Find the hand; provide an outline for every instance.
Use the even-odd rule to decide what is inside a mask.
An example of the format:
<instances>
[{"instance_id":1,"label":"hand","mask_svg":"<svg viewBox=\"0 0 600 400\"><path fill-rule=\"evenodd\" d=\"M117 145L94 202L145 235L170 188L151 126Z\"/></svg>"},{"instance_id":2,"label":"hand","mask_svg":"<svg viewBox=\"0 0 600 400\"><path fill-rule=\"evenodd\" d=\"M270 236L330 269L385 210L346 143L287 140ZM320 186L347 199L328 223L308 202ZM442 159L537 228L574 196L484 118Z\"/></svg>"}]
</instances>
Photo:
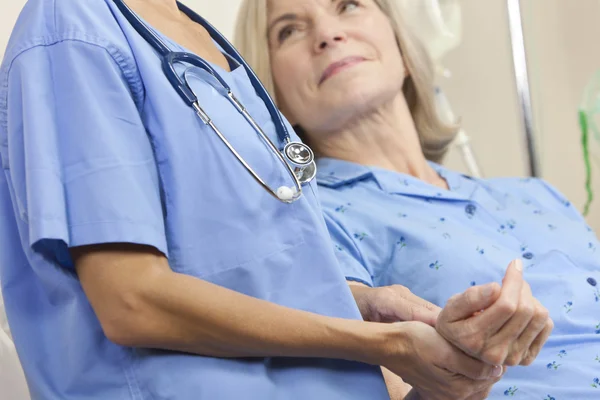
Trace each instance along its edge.
<instances>
[{"instance_id":1,"label":"hand","mask_svg":"<svg viewBox=\"0 0 600 400\"><path fill-rule=\"evenodd\" d=\"M369 287L360 283L350 282L349 284L364 320L372 322L382 322L419 321L435 327L441 308L411 293L409 289L401 285L397 285L374 288Z\"/></svg>"},{"instance_id":2,"label":"hand","mask_svg":"<svg viewBox=\"0 0 600 400\"><path fill-rule=\"evenodd\" d=\"M451 297L439 316L436 326L437 331L451 343L473 357L493 365L529 365L534 361L553 329L553 323L549 316L548 310L533 297L530 286L523 280L521 260L516 260L510 264L503 280L502 289L495 283L470 288L464 293Z\"/></svg>"},{"instance_id":3,"label":"hand","mask_svg":"<svg viewBox=\"0 0 600 400\"><path fill-rule=\"evenodd\" d=\"M454 347L438 334L434 328L420 322L408 322L397 325L402 327L406 335L400 340L389 341L391 346L404 347L401 357L392 349L383 365L396 374L402 377L404 381L413 387L413 392L408 399L447 400L476 400L485 399L491 388L501 377L504 369L500 366L492 366L472 358Z\"/></svg>"}]
</instances>

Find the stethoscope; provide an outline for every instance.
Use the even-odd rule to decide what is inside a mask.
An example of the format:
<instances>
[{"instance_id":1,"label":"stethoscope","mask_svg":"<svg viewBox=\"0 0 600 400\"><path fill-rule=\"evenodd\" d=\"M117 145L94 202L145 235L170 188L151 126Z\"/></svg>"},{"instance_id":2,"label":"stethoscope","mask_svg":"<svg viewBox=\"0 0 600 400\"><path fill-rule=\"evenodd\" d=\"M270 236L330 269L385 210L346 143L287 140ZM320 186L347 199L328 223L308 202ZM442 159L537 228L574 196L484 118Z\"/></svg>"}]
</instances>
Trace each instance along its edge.
<instances>
[{"instance_id":1,"label":"stethoscope","mask_svg":"<svg viewBox=\"0 0 600 400\"><path fill-rule=\"evenodd\" d=\"M307 184L315 178L316 168L313 151L304 143L291 141L288 131L273 101L264 87L249 66L229 41L217 30L205 20L184 5L178 2L178 6L189 18L203 26L217 43L245 69L255 90L264 102L274 123L279 140L284 144L283 150L278 149L249 114L242 103L233 94L230 87L214 69L206 62L194 54L183 52L174 52L121 0L114 0L116 5L128 21L141 37L147 41L158 53L162 60L163 71L173 87L183 100L193 108L199 118L213 130L237 159L260 185L271 195L285 203L291 203L302 196L302 185ZM221 85L219 92L225 91L226 96L232 104L243 116L270 149L284 165L294 182L294 186L282 186L274 190L264 181L240 155L215 125L211 119L199 104L198 99L189 84L190 74L184 72L184 81L179 77L173 65L178 62L185 63L202 69L212 75Z\"/></svg>"}]
</instances>

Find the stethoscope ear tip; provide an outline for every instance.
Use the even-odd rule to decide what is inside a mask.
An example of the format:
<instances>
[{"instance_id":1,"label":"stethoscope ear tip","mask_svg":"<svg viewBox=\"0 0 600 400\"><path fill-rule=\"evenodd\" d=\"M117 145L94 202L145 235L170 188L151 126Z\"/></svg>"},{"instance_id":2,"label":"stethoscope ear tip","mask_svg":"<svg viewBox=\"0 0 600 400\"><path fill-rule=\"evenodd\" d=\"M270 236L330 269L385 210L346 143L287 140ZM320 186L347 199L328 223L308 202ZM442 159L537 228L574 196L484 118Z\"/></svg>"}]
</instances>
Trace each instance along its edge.
<instances>
[{"instance_id":1,"label":"stethoscope ear tip","mask_svg":"<svg viewBox=\"0 0 600 400\"><path fill-rule=\"evenodd\" d=\"M290 202L294 199L296 191L295 188L284 186L282 186L277 189L276 193L278 198L283 201L286 202Z\"/></svg>"}]
</instances>

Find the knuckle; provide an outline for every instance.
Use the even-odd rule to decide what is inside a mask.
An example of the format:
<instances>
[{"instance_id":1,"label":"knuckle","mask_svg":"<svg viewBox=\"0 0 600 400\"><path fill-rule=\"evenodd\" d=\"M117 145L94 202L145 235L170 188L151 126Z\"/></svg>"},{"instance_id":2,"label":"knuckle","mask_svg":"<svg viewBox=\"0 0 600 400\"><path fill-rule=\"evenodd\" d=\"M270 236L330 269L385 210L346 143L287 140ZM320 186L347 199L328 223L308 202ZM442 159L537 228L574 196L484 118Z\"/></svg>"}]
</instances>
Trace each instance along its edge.
<instances>
[{"instance_id":1,"label":"knuckle","mask_svg":"<svg viewBox=\"0 0 600 400\"><path fill-rule=\"evenodd\" d=\"M378 290L380 296L388 297L389 296L394 296L400 290L393 286L384 286L376 289L377 290Z\"/></svg>"},{"instance_id":2,"label":"knuckle","mask_svg":"<svg viewBox=\"0 0 600 400\"><path fill-rule=\"evenodd\" d=\"M542 306L538 306L540 307L536 307L534 317L536 319L544 322L549 319L549 310Z\"/></svg>"},{"instance_id":3,"label":"knuckle","mask_svg":"<svg viewBox=\"0 0 600 400\"><path fill-rule=\"evenodd\" d=\"M476 355L480 354L483 348L484 348L485 342L481 336L477 335L470 335L470 336L464 339L464 341L463 345L467 351L471 353Z\"/></svg>"},{"instance_id":4,"label":"knuckle","mask_svg":"<svg viewBox=\"0 0 600 400\"><path fill-rule=\"evenodd\" d=\"M464 292L464 293L466 297L471 299L475 298L478 294L479 292L479 288L474 286L470 287Z\"/></svg>"},{"instance_id":5,"label":"knuckle","mask_svg":"<svg viewBox=\"0 0 600 400\"><path fill-rule=\"evenodd\" d=\"M486 349L482 354L482 358L489 363L493 365L501 365L505 364L505 361L507 357L508 350L501 346L496 346L490 349Z\"/></svg>"},{"instance_id":6,"label":"knuckle","mask_svg":"<svg viewBox=\"0 0 600 400\"><path fill-rule=\"evenodd\" d=\"M498 301L498 310L503 314L507 315L512 315L516 312L517 308L517 304L513 301L506 299L502 299Z\"/></svg>"},{"instance_id":7,"label":"knuckle","mask_svg":"<svg viewBox=\"0 0 600 400\"><path fill-rule=\"evenodd\" d=\"M458 300L460 298L461 294L453 294L448 300L444 309L449 306L451 306L455 304Z\"/></svg>"},{"instance_id":8,"label":"knuckle","mask_svg":"<svg viewBox=\"0 0 600 400\"><path fill-rule=\"evenodd\" d=\"M463 300L466 306L470 308L477 304L479 299L479 295L480 289L476 287L469 287L463 294Z\"/></svg>"},{"instance_id":9,"label":"knuckle","mask_svg":"<svg viewBox=\"0 0 600 400\"><path fill-rule=\"evenodd\" d=\"M525 304L520 305L517 312L522 316L530 318L534 316L536 310L533 304L529 303L525 303Z\"/></svg>"},{"instance_id":10,"label":"knuckle","mask_svg":"<svg viewBox=\"0 0 600 400\"><path fill-rule=\"evenodd\" d=\"M505 361L504 364L508 366L516 366L520 364L522 360L524 355L520 352L514 352L511 354L507 356Z\"/></svg>"},{"instance_id":11,"label":"knuckle","mask_svg":"<svg viewBox=\"0 0 600 400\"><path fill-rule=\"evenodd\" d=\"M390 289L400 294L401 295L406 296L412 294L411 290L405 286L401 285L392 285Z\"/></svg>"},{"instance_id":12,"label":"knuckle","mask_svg":"<svg viewBox=\"0 0 600 400\"><path fill-rule=\"evenodd\" d=\"M529 352L523 359L520 364L520 365L524 366L528 366L532 364L536 357L536 355L531 352Z\"/></svg>"}]
</instances>

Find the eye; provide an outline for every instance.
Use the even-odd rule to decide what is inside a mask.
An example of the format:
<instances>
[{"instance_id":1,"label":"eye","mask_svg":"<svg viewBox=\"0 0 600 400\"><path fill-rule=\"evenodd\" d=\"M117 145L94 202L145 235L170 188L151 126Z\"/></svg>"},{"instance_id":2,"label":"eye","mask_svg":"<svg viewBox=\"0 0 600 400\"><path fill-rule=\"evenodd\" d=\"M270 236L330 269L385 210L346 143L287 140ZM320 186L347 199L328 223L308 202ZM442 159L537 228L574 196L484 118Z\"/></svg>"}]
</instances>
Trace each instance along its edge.
<instances>
[{"instance_id":1,"label":"eye","mask_svg":"<svg viewBox=\"0 0 600 400\"><path fill-rule=\"evenodd\" d=\"M341 2L339 9L340 9L340 12L349 12L355 10L359 5L358 1L350 0L349 1L345 1Z\"/></svg>"},{"instance_id":2,"label":"eye","mask_svg":"<svg viewBox=\"0 0 600 400\"><path fill-rule=\"evenodd\" d=\"M288 25L281 29L278 34L277 38L280 43L284 41L297 31L296 27L291 25Z\"/></svg>"}]
</instances>

